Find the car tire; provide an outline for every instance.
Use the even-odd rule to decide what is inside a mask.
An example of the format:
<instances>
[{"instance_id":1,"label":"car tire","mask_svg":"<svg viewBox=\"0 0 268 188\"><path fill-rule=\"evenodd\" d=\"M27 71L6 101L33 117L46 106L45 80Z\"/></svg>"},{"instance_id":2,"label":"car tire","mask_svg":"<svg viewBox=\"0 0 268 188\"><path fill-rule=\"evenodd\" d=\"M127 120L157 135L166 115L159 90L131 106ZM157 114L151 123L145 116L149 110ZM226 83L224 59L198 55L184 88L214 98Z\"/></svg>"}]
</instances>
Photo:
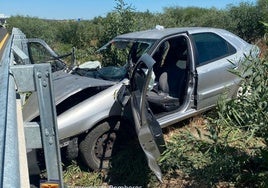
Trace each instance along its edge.
<instances>
[{"instance_id":1,"label":"car tire","mask_svg":"<svg viewBox=\"0 0 268 188\"><path fill-rule=\"evenodd\" d=\"M69 141L69 142L68 146L65 147L63 152L64 152L63 160L64 159L65 159L69 162L76 159L78 156L78 139L79 138L75 137L73 138Z\"/></svg>"},{"instance_id":2,"label":"car tire","mask_svg":"<svg viewBox=\"0 0 268 188\"><path fill-rule=\"evenodd\" d=\"M87 134L81 141L79 145L80 155L80 157L85 164L86 165L92 170L107 169L110 167L110 160L112 156L113 155L117 152L118 148L118 147L114 145L120 145L121 141L121 135L125 135L128 133L124 134L120 134L121 131L122 133L122 127L120 127L120 121L116 120L109 120L111 121L106 121L98 125Z\"/></svg>"}]
</instances>

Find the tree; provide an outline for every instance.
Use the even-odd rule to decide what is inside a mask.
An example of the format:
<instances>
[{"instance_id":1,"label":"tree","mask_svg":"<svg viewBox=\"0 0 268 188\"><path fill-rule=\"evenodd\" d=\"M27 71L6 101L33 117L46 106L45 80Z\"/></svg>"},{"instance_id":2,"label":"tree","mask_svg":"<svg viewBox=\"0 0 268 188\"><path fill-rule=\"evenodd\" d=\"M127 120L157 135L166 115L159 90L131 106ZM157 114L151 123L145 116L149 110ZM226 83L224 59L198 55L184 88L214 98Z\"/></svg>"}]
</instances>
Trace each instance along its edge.
<instances>
[{"instance_id":1,"label":"tree","mask_svg":"<svg viewBox=\"0 0 268 188\"><path fill-rule=\"evenodd\" d=\"M100 41L102 44L107 42L107 41L120 34L131 32L135 30L136 22L134 10L135 10L133 7L127 4L122 0L115 0L116 4L115 10L110 13L108 13L106 19L103 20L103 31L104 31L102 36L100 36Z\"/></svg>"},{"instance_id":2,"label":"tree","mask_svg":"<svg viewBox=\"0 0 268 188\"><path fill-rule=\"evenodd\" d=\"M41 38L45 40L49 43L52 43L55 39L55 33L57 28L56 28L54 24L55 22L53 21L40 19L35 17L31 17L27 16L28 17L18 16L12 16L7 20L9 33L10 31L11 33L12 28L15 27L19 28L25 33L28 38Z\"/></svg>"},{"instance_id":3,"label":"tree","mask_svg":"<svg viewBox=\"0 0 268 188\"><path fill-rule=\"evenodd\" d=\"M259 21L262 21L262 15L260 7L258 6L253 5L249 3L240 3L240 5L238 6L230 6L229 9L229 15L233 23L232 28L229 29L244 39L248 41L253 41L257 39L258 38L263 36L265 31L263 24Z\"/></svg>"}]
</instances>

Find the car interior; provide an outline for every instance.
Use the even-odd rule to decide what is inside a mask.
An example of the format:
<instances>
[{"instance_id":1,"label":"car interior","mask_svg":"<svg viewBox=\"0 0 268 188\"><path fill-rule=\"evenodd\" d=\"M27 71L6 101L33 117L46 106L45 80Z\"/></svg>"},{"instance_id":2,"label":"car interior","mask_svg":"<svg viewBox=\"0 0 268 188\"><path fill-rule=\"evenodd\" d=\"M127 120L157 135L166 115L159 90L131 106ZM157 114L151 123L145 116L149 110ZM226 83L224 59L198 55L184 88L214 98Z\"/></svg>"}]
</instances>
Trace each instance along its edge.
<instances>
[{"instance_id":1,"label":"car interior","mask_svg":"<svg viewBox=\"0 0 268 188\"><path fill-rule=\"evenodd\" d=\"M147 92L147 99L151 109L156 114L164 112L168 112L179 109L184 101L184 97L186 89L187 70L188 66L187 64L188 60L187 42L185 37L181 36L175 37L162 42L159 46L153 57L156 62L153 68L155 76L155 84L152 90Z\"/></svg>"}]
</instances>

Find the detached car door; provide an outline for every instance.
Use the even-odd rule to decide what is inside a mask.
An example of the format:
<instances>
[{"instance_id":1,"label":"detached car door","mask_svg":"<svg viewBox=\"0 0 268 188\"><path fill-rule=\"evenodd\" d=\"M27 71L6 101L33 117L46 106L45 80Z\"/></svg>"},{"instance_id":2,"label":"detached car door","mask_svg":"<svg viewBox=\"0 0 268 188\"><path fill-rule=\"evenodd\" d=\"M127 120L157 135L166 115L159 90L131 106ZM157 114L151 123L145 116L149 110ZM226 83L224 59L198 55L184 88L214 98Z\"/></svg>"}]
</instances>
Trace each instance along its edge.
<instances>
[{"instance_id":1,"label":"detached car door","mask_svg":"<svg viewBox=\"0 0 268 188\"><path fill-rule=\"evenodd\" d=\"M41 39L35 38L29 38L27 42L29 57L32 65L33 64L45 63L49 63L51 64L52 72L58 71L67 68L66 65L61 59L62 58L72 55L72 53L67 54L60 56L57 55L49 46L46 42Z\"/></svg>"},{"instance_id":2,"label":"detached car door","mask_svg":"<svg viewBox=\"0 0 268 188\"><path fill-rule=\"evenodd\" d=\"M131 89L130 88L131 94L130 100L132 111L132 113L139 141L142 148L147 158L149 167L153 171L161 182L162 174L160 169L157 163L157 159L163 151L165 144L161 128L155 117L150 109L146 99L146 94L151 77L153 65L155 62L148 54L144 54L140 59L136 65L133 71L130 81Z\"/></svg>"}]
</instances>

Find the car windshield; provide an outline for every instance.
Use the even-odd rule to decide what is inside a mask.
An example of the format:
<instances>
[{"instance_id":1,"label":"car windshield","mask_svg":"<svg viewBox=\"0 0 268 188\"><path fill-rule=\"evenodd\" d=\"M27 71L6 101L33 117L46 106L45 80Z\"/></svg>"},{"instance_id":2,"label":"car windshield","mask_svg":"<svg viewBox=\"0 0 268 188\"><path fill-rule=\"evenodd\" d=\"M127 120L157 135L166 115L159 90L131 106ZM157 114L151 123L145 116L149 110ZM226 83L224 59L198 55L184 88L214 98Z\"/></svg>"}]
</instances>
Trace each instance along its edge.
<instances>
[{"instance_id":1,"label":"car windshield","mask_svg":"<svg viewBox=\"0 0 268 188\"><path fill-rule=\"evenodd\" d=\"M72 73L94 78L107 80L114 81L119 81L131 75L133 65L138 61L140 57L150 49L153 44L154 44L155 40L145 40L123 39L119 39L115 38L99 49L97 52L99 52L100 67L86 70L82 69L77 69L72 71Z\"/></svg>"},{"instance_id":2,"label":"car windshield","mask_svg":"<svg viewBox=\"0 0 268 188\"><path fill-rule=\"evenodd\" d=\"M111 66L109 65L118 66L122 66L130 63L131 64L135 64L142 55L148 51L155 41L153 40L148 40L122 39L113 39L113 40L109 42L97 51L101 52L102 56L102 65L105 66Z\"/></svg>"}]
</instances>

